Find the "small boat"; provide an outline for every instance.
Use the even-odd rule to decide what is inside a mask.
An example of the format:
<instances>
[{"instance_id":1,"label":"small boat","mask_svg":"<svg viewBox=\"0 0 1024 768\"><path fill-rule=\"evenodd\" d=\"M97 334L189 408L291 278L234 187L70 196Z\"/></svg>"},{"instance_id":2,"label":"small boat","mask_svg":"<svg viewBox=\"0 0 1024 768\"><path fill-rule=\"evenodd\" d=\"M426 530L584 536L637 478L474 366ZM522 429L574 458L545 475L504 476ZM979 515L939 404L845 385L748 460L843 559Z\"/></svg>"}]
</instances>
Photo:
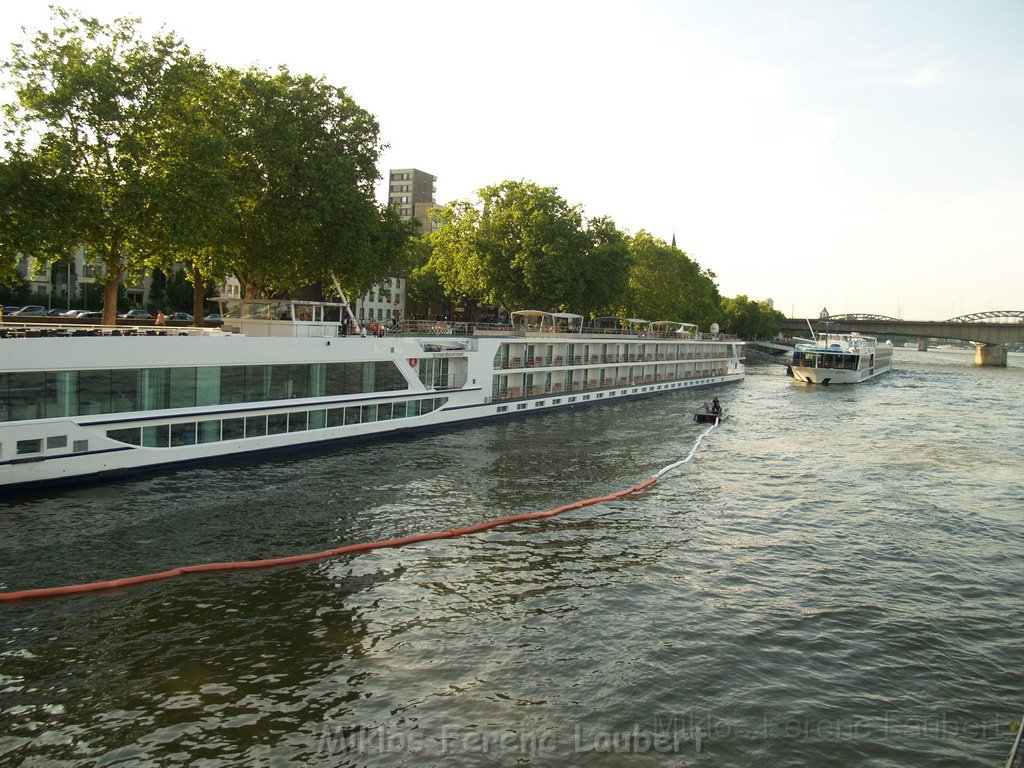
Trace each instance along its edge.
<instances>
[{"instance_id":1,"label":"small boat","mask_svg":"<svg viewBox=\"0 0 1024 768\"><path fill-rule=\"evenodd\" d=\"M705 402L703 411L697 412L694 417L694 421L698 423L712 423L723 420L726 418L724 409L719 406L716 399L715 406L718 408L711 407Z\"/></svg>"}]
</instances>

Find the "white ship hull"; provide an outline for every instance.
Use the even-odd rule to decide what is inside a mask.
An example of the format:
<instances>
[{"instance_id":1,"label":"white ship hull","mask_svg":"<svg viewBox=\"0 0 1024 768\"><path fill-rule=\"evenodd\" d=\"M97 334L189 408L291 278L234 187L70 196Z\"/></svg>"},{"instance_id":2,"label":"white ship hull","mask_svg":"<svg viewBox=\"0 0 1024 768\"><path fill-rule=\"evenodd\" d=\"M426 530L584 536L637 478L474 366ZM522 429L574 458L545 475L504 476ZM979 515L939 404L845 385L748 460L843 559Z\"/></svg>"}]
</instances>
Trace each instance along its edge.
<instances>
[{"instance_id":1,"label":"white ship hull","mask_svg":"<svg viewBox=\"0 0 1024 768\"><path fill-rule=\"evenodd\" d=\"M6 386L10 396L0 407L0 486L8 490L123 474L189 462L201 462L273 450L305 448L336 441L515 415L725 384L743 379L739 342L564 335L532 336L439 336L262 338L228 334L165 336L0 339L0 394ZM387 381L391 389L330 394L320 379L345 362L355 365L365 380ZM270 378L290 366L301 385L257 399L248 399L253 379ZM227 386L244 371L250 387L239 402L222 402ZM37 407L26 391L35 382L39 386ZM217 372L216 391L209 390L210 372ZM180 379L192 389L175 389ZM183 403L181 392L195 397Z\"/></svg>"}]
</instances>

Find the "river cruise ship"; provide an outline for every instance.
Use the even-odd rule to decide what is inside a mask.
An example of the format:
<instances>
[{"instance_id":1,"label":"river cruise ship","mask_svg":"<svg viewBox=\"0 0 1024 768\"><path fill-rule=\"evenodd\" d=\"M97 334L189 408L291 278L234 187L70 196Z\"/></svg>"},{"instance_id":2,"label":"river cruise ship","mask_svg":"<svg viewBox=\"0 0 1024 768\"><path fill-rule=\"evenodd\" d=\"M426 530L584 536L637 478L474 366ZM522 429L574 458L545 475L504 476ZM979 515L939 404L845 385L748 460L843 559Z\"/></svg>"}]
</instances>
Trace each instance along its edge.
<instances>
[{"instance_id":1,"label":"river cruise ship","mask_svg":"<svg viewBox=\"0 0 1024 768\"><path fill-rule=\"evenodd\" d=\"M345 305L322 302L250 301L226 303L220 329L88 326L0 325L0 488L9 489L110 476L173 465L446 425L476 419L505 417L620 399L721 385L744 377L739 340L697 332L695 326L679 323L609 322L585 329L580 315L529 311L511 313L511 323L500 326L411 321L386 333L350 333L355 321L342 322Z\"/></svg>"},{"instance_id":2,"label":"river cruise ship","mask_svg":"<svg viewBox=\"0 0 1024 768\"><path fill-rule=\"evenodd\" d=\"M855 333L826 336L814 344L798 344L789 371L795 380L806 383L823 385L857 383L890 371L892 363L892 347L889 343L879 345L876 338Z\"/></svg>"}]
</instances>

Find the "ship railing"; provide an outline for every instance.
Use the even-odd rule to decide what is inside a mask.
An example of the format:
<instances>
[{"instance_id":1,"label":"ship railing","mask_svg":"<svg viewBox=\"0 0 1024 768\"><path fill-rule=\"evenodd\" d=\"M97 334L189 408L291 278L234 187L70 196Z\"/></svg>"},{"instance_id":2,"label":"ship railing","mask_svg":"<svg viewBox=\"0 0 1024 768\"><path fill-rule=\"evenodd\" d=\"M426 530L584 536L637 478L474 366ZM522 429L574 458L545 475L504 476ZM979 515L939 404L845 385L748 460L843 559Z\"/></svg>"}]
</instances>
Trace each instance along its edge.
<instances>
[{"instance_id":1,"label":"ship railing","mask_svg":"<svg viewBox=\"0 0 1024 768\"><path fill-rule=\"evenodd\" d=\"M132 326L92 325L48 325L37 324L30 326L20 326L8 325L0 326L0 338L57 338L80 337L121 337L144 336L186 336L219 335L224 332L217 328Z\"/></svg>"}]
</instances>

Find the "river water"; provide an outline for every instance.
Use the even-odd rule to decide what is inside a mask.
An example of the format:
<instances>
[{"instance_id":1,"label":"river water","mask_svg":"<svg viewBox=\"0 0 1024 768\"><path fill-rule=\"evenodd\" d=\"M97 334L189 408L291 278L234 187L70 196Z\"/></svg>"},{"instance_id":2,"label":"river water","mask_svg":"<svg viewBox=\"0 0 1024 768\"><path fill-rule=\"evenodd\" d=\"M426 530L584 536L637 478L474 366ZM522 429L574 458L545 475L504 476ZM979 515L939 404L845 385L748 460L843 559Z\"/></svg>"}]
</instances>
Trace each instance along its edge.
<instances>
[{"instance_id":1,"label":"river water","mask_svg":"<svg viewBox=\"0 0 1024 768\"><path fill-rule=\"evenodd\" d=\"M521 765L818 766L994 766L1006 760L1022 712L1024 527L1024 355L1011 355L1009 369L977 369L967 352L896 350L896 371L855 387L812 388L793 383L777 365L749 365L746 380L720 391L730 416L704 440L695 457L644 494L486 533L294 567L206 577L185 577L119 592L0 607L0 764L16 766L424 766ZM0 589L9 590L119 577L205 561L269 557L468 524L503 515L546 509L630 486L687 453L702 430L691 414L709 392L622 402L247 464L223 465L0 502Z\"/></svg>"}]
</instances>

